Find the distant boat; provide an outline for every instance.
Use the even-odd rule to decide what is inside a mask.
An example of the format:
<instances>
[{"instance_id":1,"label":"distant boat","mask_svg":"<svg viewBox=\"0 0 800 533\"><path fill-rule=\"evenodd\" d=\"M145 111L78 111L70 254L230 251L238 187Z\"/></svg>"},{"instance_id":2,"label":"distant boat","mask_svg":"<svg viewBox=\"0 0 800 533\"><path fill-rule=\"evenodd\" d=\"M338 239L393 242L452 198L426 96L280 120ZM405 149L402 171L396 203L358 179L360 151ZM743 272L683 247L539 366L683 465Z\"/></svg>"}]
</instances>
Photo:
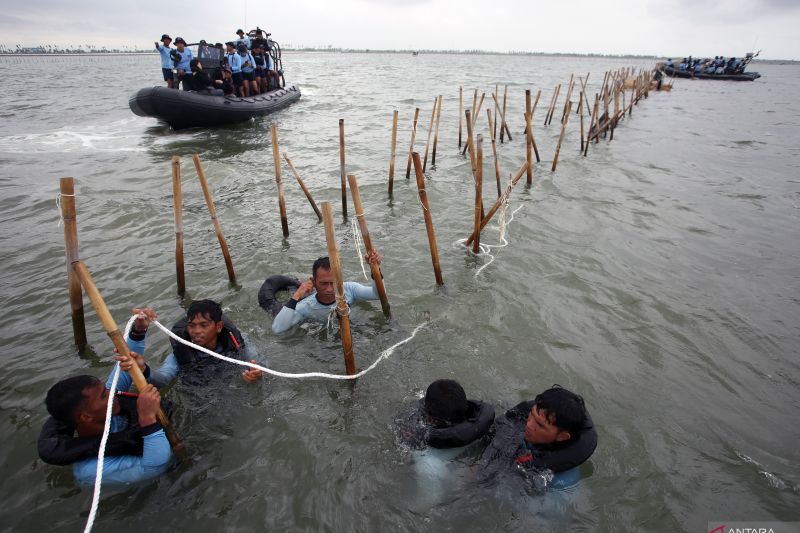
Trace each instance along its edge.
<instances>
[{"instance_id":1,"label":"distant boat","mask_svg":"<svg viewBox=\"0 0 800 533\"><path fill-rule=\"evenodd\" d=\"M696 73L688 70L684 71L671 67L664 67L664 72L666 76L671 77L718 80L723 81L753 81L762 76L757 72L748 72L737 74L718 74Z\"/></svg>"},{"instance_id":2,"label":"distant boat","mask_svg":"<svg viewBox=\"0 0 800 533\"><path fill-rule=\"evenodd\" d=\"M419 54L419 52L417 51L412 51L412 56L418 56Z\"/></svg>"}]
</instances>

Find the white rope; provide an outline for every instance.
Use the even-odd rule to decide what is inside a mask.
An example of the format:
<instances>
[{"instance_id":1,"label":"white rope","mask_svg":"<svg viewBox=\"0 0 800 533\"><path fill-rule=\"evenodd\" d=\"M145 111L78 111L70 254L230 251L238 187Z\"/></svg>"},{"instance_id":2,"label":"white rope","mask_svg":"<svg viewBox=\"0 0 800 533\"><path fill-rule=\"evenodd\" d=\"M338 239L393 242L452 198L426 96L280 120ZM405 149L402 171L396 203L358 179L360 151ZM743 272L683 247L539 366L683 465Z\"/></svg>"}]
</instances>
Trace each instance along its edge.
<instances>
[{"instance_id":1,"label":"white rope","mask_svg":"<svg viewBox=\"0 0 800 533\"><path fill-rule=\"evenodd\" d=\"M104 464L105 449L110 431L110 426L112 418L112 412L120 370L118 361L115 366L109 393L104 428L99 448L93 498L89 515L84 531L84 533L89 533L93 526L95 519L99 502ZM133 315L126 325L123 338L127 341L132 325L139 315Z\"/></svg>"},{"instance_id":2,"label":"white rope","mask_svg":"<svg viewBox=\"0 0 800 533\"><path fill-rule=\"evenodd\" d=\"M355 218L351 219L352 230L354 238L354 244L356 249L356 253L359 259L363 275L365 280L369 281L369 277L367 275L364 263L364 256L366 255L366 251L364 248L363 236L360 230L360 227L357 222L357 217L363 217L363 212L360 214L355 214Z\"/></svg>"},{"instance_id":3,"label":"white rope","mask_svg":"<svg viewBox=\"0 0 800 533\"><path fill-rule=\"evenodd\" d=\"M417 326L409 337L398 342L381 352L377 359L367 368L354 375L347 375L331 374L319 372L295 373L289 373L277 371L267 368L258 364L231 358L217 353L203 347L190 342L178 336L156 320L150 322L155 325L173 339L185 345L219 359L242 366L258 369L266 373L279 377L299 379L302 378L314 378L314 377L339 380L351 380L356 379L365 375L377 366L379 362L391 356L395 349L405 344L414 338L419 330L428 325L431 322L425 322Z\"/></svg>"},{"instance_id":4,"label":"white rope","mask_svg":"<svg viewBox=\"0 0 800 533\"><path fill-rule=\"evenodd\" d=\"M59 218L58 227L62 227L64 221L63 216L61 205L61 197L66 196L74 197L74 194L65 194L59 193L56 197L56 204Z\"/></svg>"}]
</instances>

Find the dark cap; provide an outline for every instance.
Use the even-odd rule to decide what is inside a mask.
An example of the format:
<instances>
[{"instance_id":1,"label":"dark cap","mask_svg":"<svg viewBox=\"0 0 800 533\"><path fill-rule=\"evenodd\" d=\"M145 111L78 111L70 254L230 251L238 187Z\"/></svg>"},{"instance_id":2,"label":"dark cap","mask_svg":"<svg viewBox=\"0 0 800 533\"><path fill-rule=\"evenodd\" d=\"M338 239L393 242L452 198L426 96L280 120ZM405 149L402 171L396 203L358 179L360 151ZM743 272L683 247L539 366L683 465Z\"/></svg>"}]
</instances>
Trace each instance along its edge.
<instances>
[{"instance_id":1,"label":"dark cap","mask_svg":"<svg viewBox=\"0 0 800 533\"><path fill-rule=\"evenodd\" d=\"M238 34L244 34L244 31L241 29L239 29L235 32Z\"/></svg>"},{"instance_id":2,"label":"dark cap","mask_svg":"<svg viewBox=\"0 0 800 533\"><path fill-rule=\"evenodd\" d=\"M181 37L178 37L174 40L175 44L182 43L185 45L186 45L186 41Z\"/></svg>"},{"instance_id":3,"label":"dark cap","mask_svg":"<svg viewBox=\"0 0 800 533\"><path fill-rule=\"evenodd\" d=\"M163 42L165 40L169 39L170 41L172 40L170 36L167 34L163 34L161 37L160 41Z\"/></svg>"},{"instance_id":4,"label":"dark cap","mask_svg":"<svg viewBox=\"0 0 800 533\"><path fill-rule=\"evenodd\" d=\"M439 379L430 384L426 391L424 402L425 411L429 415L441 421L452 423L457 423L463 420L466 414L468 407L468 403L465 392L459 383L453 380L447 379Z\"/></svg>"},{"instance_id":5,"label":"dark cap","mask_svg":"<svg viewBox=\"0 0 800 533\"><path fill-rule=\"evenodd\" d=\"M225 46L228 46L235 47L235 44L231 41L229 41L225 43Z\"/></svg>"}]
</instances>

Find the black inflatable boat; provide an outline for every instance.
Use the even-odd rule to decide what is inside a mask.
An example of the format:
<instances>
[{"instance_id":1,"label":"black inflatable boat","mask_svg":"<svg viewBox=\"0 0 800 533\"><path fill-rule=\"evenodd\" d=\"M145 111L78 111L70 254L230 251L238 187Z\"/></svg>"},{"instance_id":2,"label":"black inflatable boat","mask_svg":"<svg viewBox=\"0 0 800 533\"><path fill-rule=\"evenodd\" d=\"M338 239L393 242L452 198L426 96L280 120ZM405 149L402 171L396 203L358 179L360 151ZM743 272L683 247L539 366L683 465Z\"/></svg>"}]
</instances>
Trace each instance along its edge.
<instances>
[{"instance_id":1,"label":"black inflatable boat","mask_svg":"<svg viewBox=\"0 0 800 533\"><path fill-rule=\"evenodd\" d=\"M670 67L664 67L664 72L667 77L675 77L691 79L702 79L726 81L753 81L756 79L761 77L758 72L746 72L735 74L718 74L696 73L688 71L683 71Z\"/></svg>"},{"instance_id":2,"label":"black inflatable boat","mask_svg":"<svg viewBox=\"0 0 800 533\"><path fill-rule=\"evenodd\" d=\"M300 98L300 90L295 86L273 90L256 96L242 98L233 96L214 96L203 92L187 91L158 86L141 89L129 98L129 106L136 115L160 119L175 129L195 127L210 127L246 121L251 118L269 114L286 107Z\"/></svg>"}]
</instances>

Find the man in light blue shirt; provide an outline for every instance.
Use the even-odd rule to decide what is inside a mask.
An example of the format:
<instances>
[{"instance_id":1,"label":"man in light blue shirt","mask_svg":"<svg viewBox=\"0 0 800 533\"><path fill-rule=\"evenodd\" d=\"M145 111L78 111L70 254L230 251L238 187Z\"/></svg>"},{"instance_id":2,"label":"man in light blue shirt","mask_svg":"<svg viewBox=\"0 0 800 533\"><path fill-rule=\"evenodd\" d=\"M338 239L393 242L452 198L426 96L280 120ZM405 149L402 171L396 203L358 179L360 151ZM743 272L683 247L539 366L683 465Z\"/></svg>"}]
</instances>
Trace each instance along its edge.
<instances>
[{"instance_id":1,"label":"man in light blue shirt","mask_svg":"<svg viewBox=\"0 0 800 533\"><path fill-rule=\"evenodd\" d=\"M171 50L170 45L172 41L171 37L167 34L163 34L160 43L155 41L155 49L159 52L161 59L162 72L164 80L169 88L174 88L173 63L170 54Z\"/></svg>"},{"instance_id":2,"label":"man in light blue shirt","mask_svg":"<svg viewBox=\"0 0 800 533\"><path fill-rule=\"evenodd\" d=\"M245 45L249 51L250 47L251 49L251 39L247 36L245 34L243 30L242 29L238 29L236 33L239 37L239 38L236 43L237 45L241 43Z\"/></svg>"},{"instance_id":3,"label":"man in light blue shirt","mask_svg":"<svg viewBox=\"0 0 800 533\"><path fill-rule=\"evenodd\" d=\"M235 45L232 41L226 42L226 54L225 56L227 64L231 71L234 88L237 96L243 96L243 92L244 79L242 73L242 57L236 52Z\"/></svg>"},{"instance_id":4,"label":"man in light blue shirt","mask_svg":"<svg viewBox=\"0 0 800 533\"><path fill-rule=\"evenodd\" d=\"M186 47L186 43L184 39L180 37L176 37L175 42L177 48L176 52L181 56L176 66L178 73L178 80L176 84L176 88L182 81L184 90L191 90L191 70L190 63L193 58L192 50Z\"/></svg>"},{"instance_id":5,"label":"man in light blue shirt","mask_svg":"<svg viewBox=\"0 0 800 533\"><path fill-rule=\"evenodd\" d=\"M321 257L314 262L312 269L312 278L303 282L277 314L272 324L272 331L277 334L282 334L305 319L309 318L324 322L336 305L335 282L328 257ZM375 300L379 298L374 280L370 286L349 282L344 282L344 296L348 305L360 300ZM367 256L367 260L370 264L380 265L381 257L375 249Z\"/></svg>"}]
</instances>

